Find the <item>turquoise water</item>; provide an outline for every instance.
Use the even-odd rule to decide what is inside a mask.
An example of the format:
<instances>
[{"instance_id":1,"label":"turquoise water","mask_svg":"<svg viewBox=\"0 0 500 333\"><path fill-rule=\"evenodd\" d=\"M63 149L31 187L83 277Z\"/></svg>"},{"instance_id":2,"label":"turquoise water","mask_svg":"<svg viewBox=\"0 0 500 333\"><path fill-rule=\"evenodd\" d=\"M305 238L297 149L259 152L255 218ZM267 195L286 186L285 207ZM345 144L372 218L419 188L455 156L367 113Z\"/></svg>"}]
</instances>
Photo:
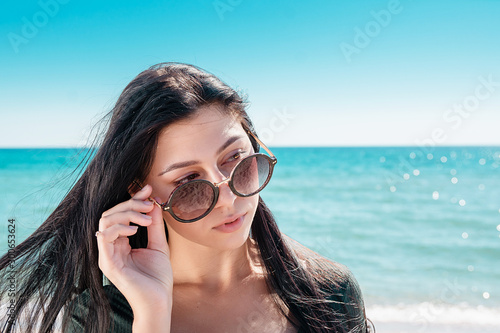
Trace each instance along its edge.
<instances>
[{"instance_id":1,"label":"turquoise water","mask_svg":"<svg viewBox=\"0 0 500 333\"><path fill-rule=\"evenodd\" d=\"M262 195L275 214L282 231L320 253L351 268L361 285L368 309L383 309L387 312L404 310L415 316L424 310L440 316L457 309L470 316L471 323L480 316L487 322L500 313L500 240L500 147L406 148L274 148L278 161L272 181ZM16 241L20 242L37 227L56 205L71 183L71 177L61 180L76 163L78 150L64 149L6 149L0 151L0 179L3 191L0 203L0 249L6 249L7 218L16 218Z\"/></svg>"}]
</instances>

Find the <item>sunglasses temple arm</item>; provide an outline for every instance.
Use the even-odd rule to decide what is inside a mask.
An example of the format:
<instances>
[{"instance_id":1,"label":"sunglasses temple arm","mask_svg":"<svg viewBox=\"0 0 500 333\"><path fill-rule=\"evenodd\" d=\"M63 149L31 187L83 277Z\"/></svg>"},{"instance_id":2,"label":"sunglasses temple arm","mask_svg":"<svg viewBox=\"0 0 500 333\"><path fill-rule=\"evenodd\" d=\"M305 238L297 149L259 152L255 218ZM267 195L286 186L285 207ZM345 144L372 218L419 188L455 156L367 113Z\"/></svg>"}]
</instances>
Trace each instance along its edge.
<instances>
[{"instance_id":1,"label":"sunglasses temple arm","mask_svg":"<svg viewBox=\"0 0 500 333\"><path fill-rule=\"evenodd\" d=\"M149 200L149 201L154 203L155 204L162 210L164 210L163 206L154 199L150 197L149 196L147 200Z\"/></svg>"},{"instance_id":2,"label":"sunglasses temple arm","mask_svg":"<svg viewBox=\"0 0 500 333\"><path fill-rule=\"evenodd\" d=\"M248 132L266 152L273 158L275 158L274 154L270 151L264 143L255 135L250 131L248 131Z\"/></svg>"},{"instance_id":3,"label":"sunglasses temple arm","mask_svg":"<svg viewBox=\"0 0 500 333\"><path fill-rule=\"evenodd\" d=\"M163 210L163 206L154 199L150 197L148 197L147 200L150 200L148 201L152 202L158 206L159 208ZM133 183L135 183L142 191L143 187L138 181L134 180Z\"/></svg>"}]
</instances>

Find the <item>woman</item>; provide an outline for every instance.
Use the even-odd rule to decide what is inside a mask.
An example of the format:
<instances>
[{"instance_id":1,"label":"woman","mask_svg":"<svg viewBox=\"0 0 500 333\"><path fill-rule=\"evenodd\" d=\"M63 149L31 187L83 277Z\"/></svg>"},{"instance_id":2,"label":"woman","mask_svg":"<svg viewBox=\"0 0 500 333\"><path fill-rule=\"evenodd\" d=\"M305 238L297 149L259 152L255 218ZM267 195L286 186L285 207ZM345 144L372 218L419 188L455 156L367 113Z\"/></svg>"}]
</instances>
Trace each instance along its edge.
<instances>
[{"instance_id":1,"label":"woman","mask_svg":"<svg viewBox=\"0 0 500 333\"><path fill-rule=\"evenodd\" d=\"M25 330L34 329L37 318L40 322L36 330L48 332L53 330L57 316L61 313L63 331L92 332L365 332L367 328L362 297L355 279L345 267L321 257L281 234L269 210L257 193L269 182L276 159L258 139L240 96L216 77L193 66L168 63L155 66L139 74L125 89L117 101L106 136L83 174L57 208L32 236L16 248L16 261L18 276L18 298L13 317L27 323ZM1 270L12 262L5 255L0 261ZM11 332L11 320L6 322L5 331ZM28 318L20 316L29 307ZM260 145L268 154L258 153Z\"/></svg>"}]
</instances>

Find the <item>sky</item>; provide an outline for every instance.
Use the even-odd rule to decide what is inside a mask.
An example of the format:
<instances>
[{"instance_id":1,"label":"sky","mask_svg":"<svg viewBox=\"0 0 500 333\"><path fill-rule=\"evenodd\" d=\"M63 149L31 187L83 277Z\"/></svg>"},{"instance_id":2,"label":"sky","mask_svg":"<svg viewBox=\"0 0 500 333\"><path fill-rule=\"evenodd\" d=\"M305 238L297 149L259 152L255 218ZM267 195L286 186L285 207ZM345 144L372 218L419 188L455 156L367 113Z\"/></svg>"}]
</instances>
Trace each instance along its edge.
<instances>
[{"instance_id":1,"label":"sky","mask_svg":"<svg viewBox=\"0 0 500 333\"><path fill-rule=\"evenodd\" d=\"M500 145L500 44L498 40L500 0L428 0L350 1L346 0L278 1L239 0L163 1L24 0L2 2L0 10L0 147L73 147L87 144L93 125L112 108L122 90L138 73L159 62L173 61L194 64L214 74L246 95L250 104L248 111L262 139L270 146L405 146Z\"/></svg>"}]
</instances>

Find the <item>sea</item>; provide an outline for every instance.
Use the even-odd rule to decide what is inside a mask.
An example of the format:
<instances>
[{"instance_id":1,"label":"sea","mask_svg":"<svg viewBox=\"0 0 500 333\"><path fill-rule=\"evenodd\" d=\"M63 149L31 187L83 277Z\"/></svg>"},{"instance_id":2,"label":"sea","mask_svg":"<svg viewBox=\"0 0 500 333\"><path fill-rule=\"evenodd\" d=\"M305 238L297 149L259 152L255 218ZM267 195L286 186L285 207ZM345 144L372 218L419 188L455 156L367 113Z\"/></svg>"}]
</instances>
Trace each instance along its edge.
<instances>
[{"instance_id":1,"label":"sea","mask_svg":"<svg viewBox=\"0 0 500 333\"><path fill-rule=\"evenodd\" d=\"M500 330L500 147L320 147L288 148L277 147L272 149L278 160L272 180L261 195L273 212L282 232L326 257L347 266L354 273L363 293L367 314L377 327L388 324L406 328L399 331L429 332L437 326L441 332ZM0 149L0 182L2 189L0 200L0 253L6 253L9 225L15 224L15 240L18 244L35 230L56 206L79 174L75 169L84 151L76 149Z\"/></svg>"}]
</instances>

